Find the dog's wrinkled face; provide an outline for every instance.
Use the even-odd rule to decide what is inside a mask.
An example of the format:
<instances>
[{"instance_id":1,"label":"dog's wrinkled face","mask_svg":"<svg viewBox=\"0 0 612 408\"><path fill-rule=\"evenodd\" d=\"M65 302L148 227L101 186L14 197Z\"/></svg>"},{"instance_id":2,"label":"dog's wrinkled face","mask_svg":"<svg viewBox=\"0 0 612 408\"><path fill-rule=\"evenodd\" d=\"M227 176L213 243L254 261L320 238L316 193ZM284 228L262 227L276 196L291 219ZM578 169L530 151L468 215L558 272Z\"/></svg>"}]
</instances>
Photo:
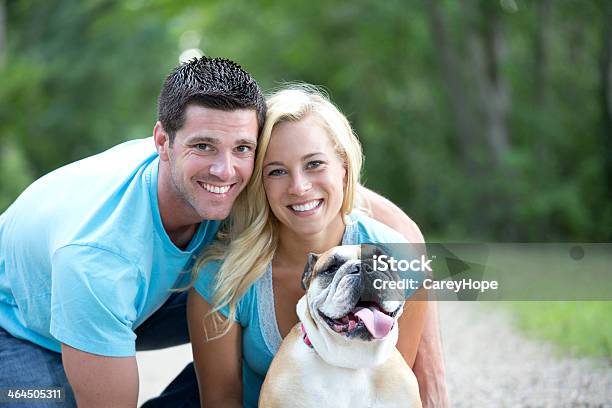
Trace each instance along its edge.
<instances>
[{"instance_id":1,"label":"dog's wrinkled face","mask_svg":"<svg viewBox=\"0 0 612 408\"><path fill-rule=\"evenodd\" d=\"M327 329L340 336L367 341L384 338L390 333L402 311L404 302L398 292L387 289L375 290L372 282L377 278L388 280L390 272L379 272L372 269L372 255L382 253L378 247L373 245L363 246L353 245L335 247L320 255L310 254L303 276L303 283L314 318L325 323ZM362 247L367 253L361 254Z\"/></svg>"}]
</instances>

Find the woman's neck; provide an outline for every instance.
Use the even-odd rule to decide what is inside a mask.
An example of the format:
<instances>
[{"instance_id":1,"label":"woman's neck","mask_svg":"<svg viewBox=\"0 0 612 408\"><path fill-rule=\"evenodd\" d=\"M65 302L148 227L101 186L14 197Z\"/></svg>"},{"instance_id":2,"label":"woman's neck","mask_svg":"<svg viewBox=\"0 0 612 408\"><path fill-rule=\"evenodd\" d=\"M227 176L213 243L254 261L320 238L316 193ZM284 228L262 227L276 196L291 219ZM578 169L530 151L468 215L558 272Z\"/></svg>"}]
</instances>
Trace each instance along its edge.
<instances>
[{"instance_id":1,"label":"woman's neck","mask_svg":"<svg viewBox=\"0 0 612 408\"><path fill-rule=\"evenodd\" d=\"M275 262L286 266L297 265L301 267L305 265L308 253L314 253L319 254L324 252L335 246L341 245L345 227L344 223L341 217L339 217L323 231L316 234L306 235L299 235L281 225L279 232L279 244L274 257Z\"/></svg>"}]
</instances>

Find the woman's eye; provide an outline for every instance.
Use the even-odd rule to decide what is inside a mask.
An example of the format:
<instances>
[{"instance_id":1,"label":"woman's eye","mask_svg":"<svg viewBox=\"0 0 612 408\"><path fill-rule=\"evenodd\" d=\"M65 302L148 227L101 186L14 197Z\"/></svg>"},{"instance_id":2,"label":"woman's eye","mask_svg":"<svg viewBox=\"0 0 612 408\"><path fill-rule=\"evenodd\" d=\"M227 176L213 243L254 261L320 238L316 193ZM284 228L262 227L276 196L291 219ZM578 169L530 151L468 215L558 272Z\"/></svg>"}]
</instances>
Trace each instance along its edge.
<instances>
[{"instance_id":1,"label":"woman's eye","mask_svg":"<svg viewBox=\"0 0 612 408\"><path fill-rule=\"evenodd\" d=\"M306 167L309 169L315 169L319 167L324 163L321 161L315 160L317 161L312 161L308 162Z\"/></svg>"},{"instance_id":2,"label":"woman's eye","mask_svg":"<svg viewBox=\"0 0 612 408\"><path fill-rule=\"evenodd\" d=\"M286 171L283 169L273 169L275 170L271 170L268 174L270 176L278 176L286 174Z\"/></svg>"}]
</instances>

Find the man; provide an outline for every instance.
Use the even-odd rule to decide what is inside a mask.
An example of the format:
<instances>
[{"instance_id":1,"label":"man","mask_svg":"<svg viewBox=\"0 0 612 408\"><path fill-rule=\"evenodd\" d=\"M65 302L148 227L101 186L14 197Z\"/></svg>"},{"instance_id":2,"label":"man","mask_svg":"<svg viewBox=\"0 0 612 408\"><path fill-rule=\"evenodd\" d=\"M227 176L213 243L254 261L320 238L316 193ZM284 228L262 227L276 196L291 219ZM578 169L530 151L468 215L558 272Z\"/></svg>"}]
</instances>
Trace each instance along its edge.
<instances>
[{"instance_id":1,"label":"man","mask_svg":"<svg viewBox=\"0 0 612 408\"><path fill-rule=\"evenodd\" d=\"M154 127L153 138L127 142L100 154L65 166L37 180L0 217L0 388L18 390L63 387L66 406L105 407L135 407L138 394L138 372L135 356L136 349L151 349L186 343L188 339L184 313L185 294L174 294L170 289L184 286L188 281L193 259L214 236L220 221L228 216L234 201L251 177L257 138L265 116L265 103L260 89L251 76L230 60L203 58L178 66L166 79L159 98L158 121ZM198 404L192 370L186 369L155 405ZM395 227L405 215L373 195L375 214ZM434 366L442 368L439 350L434 348ZM56 406L53 399L47 399L36 406Z\"/></svg>"}]
</instances>

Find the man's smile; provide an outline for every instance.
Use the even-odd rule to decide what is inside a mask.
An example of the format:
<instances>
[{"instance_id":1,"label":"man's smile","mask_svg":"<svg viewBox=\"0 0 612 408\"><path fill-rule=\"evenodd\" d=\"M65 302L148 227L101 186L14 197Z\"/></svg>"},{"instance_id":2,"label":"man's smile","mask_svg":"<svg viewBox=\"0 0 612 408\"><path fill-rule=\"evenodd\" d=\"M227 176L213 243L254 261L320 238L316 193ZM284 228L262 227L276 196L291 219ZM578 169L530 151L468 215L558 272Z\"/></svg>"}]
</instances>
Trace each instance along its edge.
<instances>
[{"instance_id":1,"label":"man's smile","mask_svg":"<svg viewBox=\"0 0 612 408\"><path fill-rule=\"evenodd\" d=\"M229 192L237 183L228 184L222 185L216 185L199 181L197 183L206 191L213 194L221 196Z\"/></svg>"}]
</instances>

